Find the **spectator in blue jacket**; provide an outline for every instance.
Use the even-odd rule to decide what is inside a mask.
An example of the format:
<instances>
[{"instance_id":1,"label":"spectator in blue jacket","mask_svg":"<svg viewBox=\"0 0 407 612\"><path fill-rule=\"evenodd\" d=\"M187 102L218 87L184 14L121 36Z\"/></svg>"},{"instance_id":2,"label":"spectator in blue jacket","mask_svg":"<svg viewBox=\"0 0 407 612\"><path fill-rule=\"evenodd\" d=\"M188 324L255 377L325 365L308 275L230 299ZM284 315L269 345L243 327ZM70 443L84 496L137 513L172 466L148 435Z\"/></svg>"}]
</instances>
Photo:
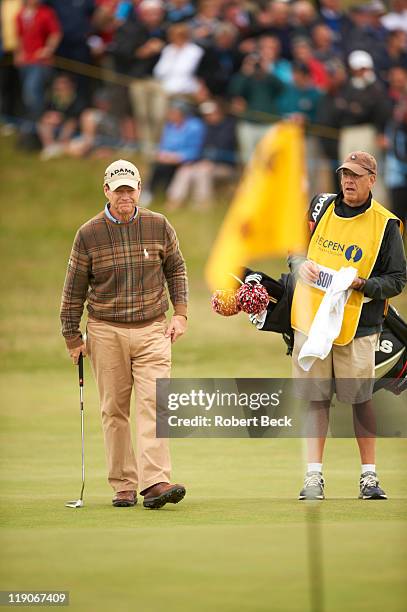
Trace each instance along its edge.
<instances>
[{"instance_id":1,"label":"spectator in blue jacket","mask_svg":"<svg viewBox=\"0 0 407 612\"><path fill-rule=\"evenodd\" d=\"M236 178L237 151L236 124L235 118L225 114L218 102L213 100L202 103L199 110L206 124L206 133L201 154L199 160L189 164L183 164L177 170L167 191L167 201L166 206L168 210L174 210L180 207L190 195L196 209L208 209L214 202L214 187L217 180L228 180Z\"/></svg>"},{"instance_id":2,"label":"spectator in blue jacket","mask_svg":"<svg viewBox=\"0 0 407 612\"><path fill-rule=\"evenodd\" d=\"M183 101L174 99L170 104L167 114L167 120L164 126L158 150L152 165L150 179L147 187L143 192L141 204L147 206L158 193L166 190L177 169L183 165L196 161L200 156L205 135L205 127L202 120L191 115L189 104Z\"/></svg>"}]
</instances>

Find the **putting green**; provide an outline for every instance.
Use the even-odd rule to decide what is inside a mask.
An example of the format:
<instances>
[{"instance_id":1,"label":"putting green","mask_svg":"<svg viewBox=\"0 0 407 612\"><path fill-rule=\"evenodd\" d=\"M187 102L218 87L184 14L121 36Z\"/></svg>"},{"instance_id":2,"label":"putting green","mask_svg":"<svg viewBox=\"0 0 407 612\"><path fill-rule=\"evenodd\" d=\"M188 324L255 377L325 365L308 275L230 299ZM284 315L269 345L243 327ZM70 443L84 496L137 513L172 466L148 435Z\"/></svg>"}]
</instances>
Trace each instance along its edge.
<instances>
[{"instance_id":1,"label":"putting green","mask_svg":"<svg viewBox=\"0 0 407 612\"><path fill-rule=\"evenodd\" d=\"M290 612L311 609L310 592L322 589L326 612L371 611L405 612L407 599L407 515L406 440L378 440L378 472L390 499L384 502L357 501L359 464L354 440L328 440L325 464L327 501L308 505L296 500L303 472L301 440L173 440L174 477L187 485L187 497L181 504L154 511L136 508L111 508L111 493L105 479L105 465L96 389L86 362L85 397L86 431L86 471L85 508L75 510L64 507L65 502L80 495L80 420L76 370L68 361L59 332L58 308L67 259L75 228L99 210L103 202L99 183L106 161L52 161L47 164L15 152L10 141L2 139L0 162L7 178L8 205L2 205L2 248L9 261L0 278L3 298L1 304L2 352L0 444L1 462L1 567L0 590L69 590L72 611L139 610L146 612L193 610ZM171 216L181 240L191 279L191 303L188 335L174 347L174 377L288 376L290 367L280 337L256 332L242 315L227 321L211 313L202 274L204 260L225 208L222 202L212 215L183 210ZM273 275L283 270L284 262L270 262L262 266ZM394 301L407 315L406 296ZM312 563L320 560L321 574Z\"/></svg>"}]
</instances>

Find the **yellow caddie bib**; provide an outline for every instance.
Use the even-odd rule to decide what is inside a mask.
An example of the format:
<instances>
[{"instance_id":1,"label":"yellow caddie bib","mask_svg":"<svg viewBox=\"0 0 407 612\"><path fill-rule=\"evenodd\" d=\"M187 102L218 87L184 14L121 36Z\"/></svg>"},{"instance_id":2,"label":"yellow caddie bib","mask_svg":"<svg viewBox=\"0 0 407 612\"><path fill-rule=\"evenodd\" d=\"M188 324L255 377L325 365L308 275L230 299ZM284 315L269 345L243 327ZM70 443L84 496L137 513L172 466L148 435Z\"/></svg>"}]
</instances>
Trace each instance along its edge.
<instances>
[{"instance_id":1,"label":"yellow caddie bib","mask_svg":"<svg viewBox=\"0 0 407 612\"><path fill-rule=\"evenodd\" d=\"M329 287L335 272L341 268L351 266L358 269L357 277L369 278L378 254L388 220L398 218L373 199L371 205L364 213L351 218L345 218L338 216L335 212L335 201L328 207L317 226L311 238L307 254L307 258L315 262L320 268L318 280L311 286L299 279L295 287L291 315L291 323L293 328L307 335L326 291ZM343 321L339 336L334 341L334 345L345 345L351 342L355 335L363 304L363 293L352 289L345 306Z\"/></svg>"}]
</instances>

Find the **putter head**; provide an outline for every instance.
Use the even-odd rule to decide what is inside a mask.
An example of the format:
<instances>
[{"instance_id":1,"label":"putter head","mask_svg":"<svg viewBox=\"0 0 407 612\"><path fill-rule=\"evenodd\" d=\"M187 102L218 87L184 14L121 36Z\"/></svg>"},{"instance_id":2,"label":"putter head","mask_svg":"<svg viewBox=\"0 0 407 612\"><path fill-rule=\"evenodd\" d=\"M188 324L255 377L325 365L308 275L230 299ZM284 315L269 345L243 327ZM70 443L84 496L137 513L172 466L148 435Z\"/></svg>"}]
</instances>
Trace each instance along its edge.
<instances>
[{"instance_id":1,"label":"putter head","mask_svg":"<svg viewBox=\"0 0 407 612\"><path fill-rule=\"evenodd\" d=\"M66 507L75 508L80 508L84 506L84 504L83 500L79 499L79 500L67 502L65 505Z\"/></svg>"}]
</instances>

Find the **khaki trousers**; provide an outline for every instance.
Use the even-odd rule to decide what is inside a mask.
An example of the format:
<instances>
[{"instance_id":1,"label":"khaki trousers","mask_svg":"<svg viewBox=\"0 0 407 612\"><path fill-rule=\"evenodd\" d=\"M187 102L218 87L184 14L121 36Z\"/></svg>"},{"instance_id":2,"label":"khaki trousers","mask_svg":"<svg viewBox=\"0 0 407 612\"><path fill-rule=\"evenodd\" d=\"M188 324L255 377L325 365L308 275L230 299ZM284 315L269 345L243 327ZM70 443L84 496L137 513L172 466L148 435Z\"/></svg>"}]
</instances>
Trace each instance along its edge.
<instances>
[{"instance_id":1,"label":"khaki trousers","mask_svg":"<svg viewBox=\"0 0 407 612\"><path fill-rule=\"evenodd\" d=\"M378 333L366 336L354 338L349 344L342 346L333 345L332 350L324 360L316 359L310 370L306 373L297 362L301 349L307 338L305 334L295 331L294 336L294 346L292 358L292 376L295 380L295 387L298 397L312 401L320 401L331 400L335 391L339 401L346 403L362 403L372 398L375 375L375 350L379 337Z\"/></svg>"},{"instance_id":2,"label":"khaki trousers","mask_svg":"<svg viewBox=\"0 0 407 612\"><path fill-rule=\"evenodd\" d=\"M171 340L165 337L166 321L152 323L144 327L133 329L114 326L101 321L89 320L87 327L87 347L99 392L103 430L108 469L108 480L115 491L136 490L142 491L148 487L159 482L170 482L170 472L171 468L168 439L156 438L156 378L170 378L171 358ZM136 404L136 453L134 453L131 437L130 406L133 387L135 392Z\"/></svg>"}]
</instances>

